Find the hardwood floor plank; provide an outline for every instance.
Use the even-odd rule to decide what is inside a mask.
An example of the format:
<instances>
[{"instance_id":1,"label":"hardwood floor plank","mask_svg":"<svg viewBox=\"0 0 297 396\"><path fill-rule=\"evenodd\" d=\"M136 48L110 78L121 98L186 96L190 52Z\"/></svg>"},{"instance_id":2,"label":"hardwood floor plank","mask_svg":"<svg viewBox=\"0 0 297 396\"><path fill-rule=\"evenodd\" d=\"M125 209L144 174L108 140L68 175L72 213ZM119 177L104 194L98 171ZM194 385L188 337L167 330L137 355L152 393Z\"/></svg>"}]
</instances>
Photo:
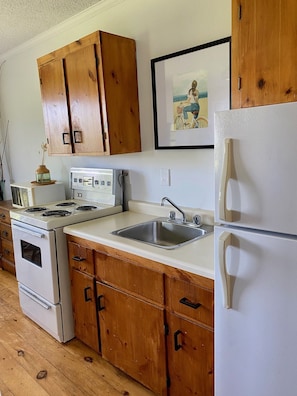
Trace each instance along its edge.
<instances>
[{"instance_id":1,"label":"hardwood floor plank","mask_svg":"<svg viewBox=\"0 0 297 396\"><path fill-rule=\"evenodd\" d=\"M23 314L20 309L19 305L17 283L15 277L7 272L0 270L0 391L1 396L42 396L46 395L53 396L118 396L122 395L133 396L153 396L151 392L111 365L95 352L76 339L72 340L65 344L61 344ZM38 380L35 375L42 370L47 370L46 378Z\"/></svg>"},{"instance_id":2,"label":"hardwood floor plank","mask_svg":"<svg viewBox=\"0 0 297 396\"><path fill-rule=\"evenodd\" d=\"M48 395L32 377L28 375L25 369L18 363L16 358L5 348L2 342L0 344L0 367L1 379L9 390L16 395L35 395L46 396Z\"/></svg>"}]
</instances>

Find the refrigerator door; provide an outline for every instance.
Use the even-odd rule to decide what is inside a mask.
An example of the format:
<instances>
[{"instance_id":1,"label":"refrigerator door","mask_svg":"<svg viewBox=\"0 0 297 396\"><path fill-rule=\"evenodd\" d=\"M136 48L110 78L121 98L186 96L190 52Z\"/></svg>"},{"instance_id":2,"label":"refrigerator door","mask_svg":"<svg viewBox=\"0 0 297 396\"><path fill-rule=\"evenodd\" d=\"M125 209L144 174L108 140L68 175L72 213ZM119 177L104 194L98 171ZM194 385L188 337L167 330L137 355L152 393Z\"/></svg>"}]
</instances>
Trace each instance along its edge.
<instances>
[{"instance_id":1,"label":"refrigerator door","mask_svg":"<svg viewBox=\"0 0 297 396\"><path fill-rule=\"evenodd\" d=\"M297 391L297 267L296 263L297 251L297 239L293 237L285 238L276 234L270 234L253 231L249 231L217 226L215 230L215 367L215 396L277 396L281 395L295 396Z\"/></svg>"},{"instance_id":2,"label":"refrigerator door","mask_svg":"<svg viewBox=\"0 0 297 396\"><path fill-rule=\"evenodd\" d=\"M216 223L231 224L237 226L297 235L297 103L283 104L219 112L215 114L215 219Z\"/></svg>"}]
</instances>

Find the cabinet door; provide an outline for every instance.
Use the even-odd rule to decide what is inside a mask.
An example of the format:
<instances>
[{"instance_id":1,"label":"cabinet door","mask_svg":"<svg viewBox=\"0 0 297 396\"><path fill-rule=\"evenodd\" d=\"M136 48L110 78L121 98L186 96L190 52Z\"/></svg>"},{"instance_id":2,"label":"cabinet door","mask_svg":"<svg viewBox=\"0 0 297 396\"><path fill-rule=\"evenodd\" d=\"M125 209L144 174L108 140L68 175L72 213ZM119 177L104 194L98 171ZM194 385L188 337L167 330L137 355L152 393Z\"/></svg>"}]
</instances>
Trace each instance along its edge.
<instances>
[{"instance_id":1,"label":"cabinet door","mask_svg":"<svg viewBox=\"0 0 297 396\"><path fill-rule=\"evenodd\" d=\"M165 349L164 320L164 310L158 307L130 296L111 287L97 282L97 287L99 318L101 341L102 356L114 365L122 370L132 377L158 394L163 395L167 394L166 382Z\"/></svg>"},{"instance_id":2,"label":"cabinet door","mask_svg":"<svg viewBox=\"0 0 297 396\"><path fill-rule=\"evenodd\" d=\"M295 70L297 57L296 51L297 29L296 31L297 3L293 0L282 1L278 0L273 1L265 0L232 0L232 108L247 107L295 101L297 90L297 78Z\"/></svg>"},{"instance_id":3,"label":"cabinet door","mask_svg":"<svg viewBox=\"0 0 297 396\"><path fill-rule=\"evenodd\" d=\"M197 325L191 322L169 313L168 317L169 333L167 338L168 344L168 368L170 380L169 392L170 396L186 396L190 395L209 396L213 396L214 392L214 388L213 384L214 378L214 372L213 367L214 363L213 356L213 332Z\"/></svg>"},{"instance_id":4,"label":"cabinet door","mask_svg":"<svg viewBox=\"0 0 297 396\"><path fill-rule=\"evenodd\" d=\"M90 45L67 55L65 58L65 70L67 82L69 99L69 106L72 129L72 136L75 154L96 154L104 152L103 138L101 120L100 102L99 97L97 72L95 50L95 45Z\"/></svg>"},{"instance_id":5,"label":"cabinet door","mask_svg":"<svg viewBox=\"0 0 297 396\"><path fill-rule=\"evenodd\" d=\"M72 268L71 275L71 286L73 310L75 327L75 336L93 349L98 352L99 350L99 341L95 294L94 282L94 278L78 271Z\"/></svg>"},{"instance_id":6,"label":"cabinet door","mask_svg":"<svg viewBox=\"0 0 297 396\"><path fill-rule=\"evenodd\" d=\"M61 58L42 65L39 69L41 91L45 130L48 142L48 154L71 154L72 150L68 110L65 81L64 76L63 61Z\"/></svg>"}]
</instances>

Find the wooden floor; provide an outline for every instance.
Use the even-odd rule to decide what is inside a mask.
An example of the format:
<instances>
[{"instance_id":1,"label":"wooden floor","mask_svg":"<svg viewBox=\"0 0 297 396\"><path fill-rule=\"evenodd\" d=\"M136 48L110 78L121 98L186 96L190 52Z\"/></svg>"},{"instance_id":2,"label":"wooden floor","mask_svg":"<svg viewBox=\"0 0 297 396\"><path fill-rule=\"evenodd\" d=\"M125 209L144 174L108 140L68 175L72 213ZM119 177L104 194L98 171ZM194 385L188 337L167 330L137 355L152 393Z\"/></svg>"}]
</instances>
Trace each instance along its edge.
<instances>
[{"instance_id":1,"label":"wooden floor","mask_svg":"<svg viewBox=\"0 0 297 396\"><path fill-rule=\"evenodd\" d=\"M96 353L76 339L72 340L66 344L61 344L21 313L19 304L16 278L6 271L0 269L0 396L40 396L49 395L60 396L64 395L71 396L83 395L114 396L124 395L129 396L152 396L152 393L106 362ZM47 374L45 378L37 379L37 375L45 371Z\"/></svg>"}]
</instances>

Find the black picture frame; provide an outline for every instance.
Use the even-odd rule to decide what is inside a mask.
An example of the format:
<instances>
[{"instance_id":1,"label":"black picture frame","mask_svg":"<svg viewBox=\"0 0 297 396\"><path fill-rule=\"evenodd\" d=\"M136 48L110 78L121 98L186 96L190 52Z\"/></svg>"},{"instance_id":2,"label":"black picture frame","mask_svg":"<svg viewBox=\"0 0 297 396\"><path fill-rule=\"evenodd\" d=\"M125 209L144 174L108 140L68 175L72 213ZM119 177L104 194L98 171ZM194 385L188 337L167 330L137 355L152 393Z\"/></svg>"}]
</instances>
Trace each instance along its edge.
<instances>
[{"instance_id":1,"label":"black picture frame","mask_svg":"<svg viewBox=\"0 0 297 396\"><path fill-rule=\"evenodd\" d=\"M152 59L151 64L155 146L155 150L166 149L214 148L214 112L230 109L231 95L231 59L231 37L226 37L221 39L180 51Z\"/></svg>"}]
</instances>

